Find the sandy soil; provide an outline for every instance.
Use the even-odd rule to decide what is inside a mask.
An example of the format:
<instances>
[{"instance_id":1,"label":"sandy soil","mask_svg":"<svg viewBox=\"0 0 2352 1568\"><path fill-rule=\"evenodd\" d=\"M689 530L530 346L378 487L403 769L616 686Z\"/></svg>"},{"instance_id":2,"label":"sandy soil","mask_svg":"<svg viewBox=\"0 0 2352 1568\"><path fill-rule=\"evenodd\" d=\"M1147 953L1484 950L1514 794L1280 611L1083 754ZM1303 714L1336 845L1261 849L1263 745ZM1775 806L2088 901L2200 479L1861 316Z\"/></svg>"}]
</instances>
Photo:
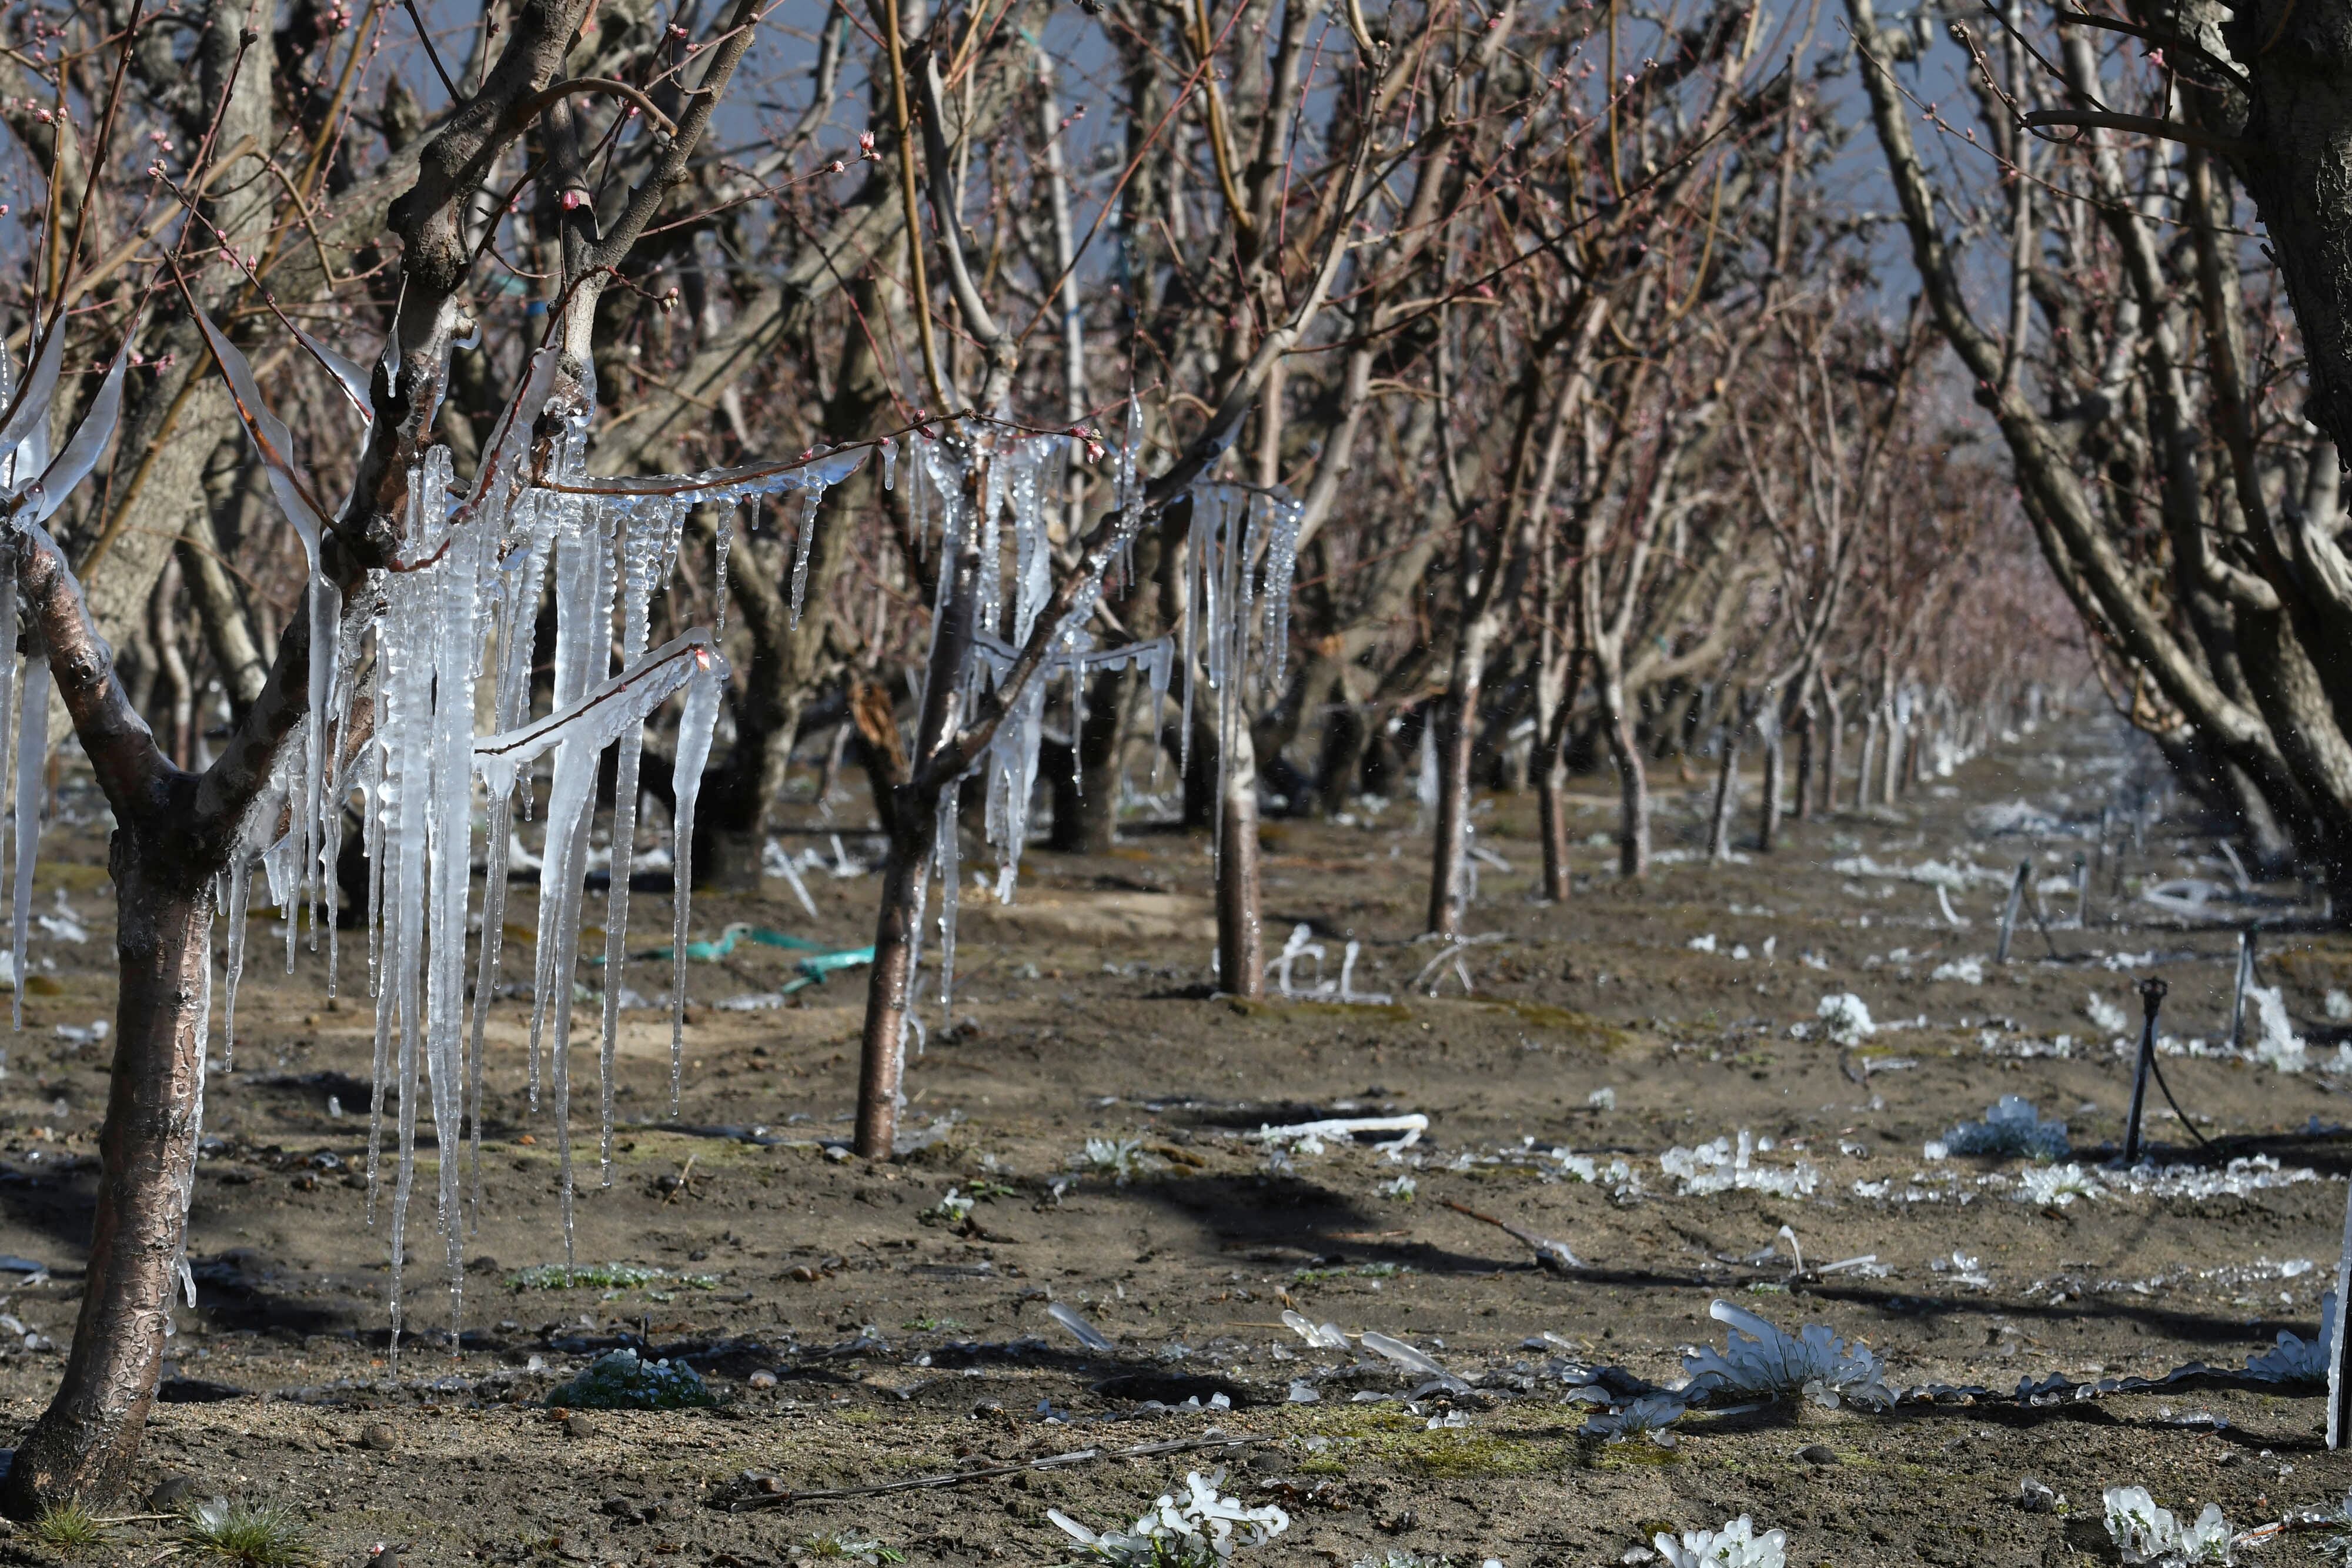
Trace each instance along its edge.
<instances>
[{"instance_id":1,"label":"sandy soil","mask_svg":"<svg viewBox=\"0 0 2352 1568\"><path fill-rule=\"evenodd\" d=\"M562 1260L553 1129L524 1099L527 1001L496 1004L478 1234L469 1238L462 1348L449 1351L427 1136L410 1241L411 1331L394 1368L386 1338L384 1213L368 1228L365 952L347 944L339 1003L308 951L286 977L273 919L256 916L233 1069L217 1072L192 1228L201 1306L184 1314L147 1451L154 1480L298 1510L323 1561L358 1563L381 1541L412 1561L765 1563L819 1554L825 1531L880 1542L913 1563L1070 1561L1050 1507L1100 1526L1129 1519L1190 1469L1229 1464L1228 1490L1290 1511L1288 1532L1243 1561L1349 1564L1392 1551L1517 1567L1614 1563L1655 1529L1711 1527L1741 1511L1789 1532L1791 1563L2114 1562L2097 1519L2102 1488L2141 1483L2178 1511L2215 1500L2240 1528L2345 1499L2352 1464L2326 1452L2315 1392L2191 1387L2032 1406L1948 1398L1876 1415L1791 1402L1683 1420L1676 1447L1587 1442L1564 1368L1604 1365L1672 1383L1687 1347L1724 1343L1713 1300L1868 1343L1901 1386L2156 1375L2188 1362L2238 1367L2285 1329L2313 1335L2336 1257L2347 1149L2326 992L2352 983L2352 940L2296 931L2264 936L2264 967L2311 1046L2309 1071L2195 1053L2163 1059L2204 1149L2167 1109L2148 1119L2160 1159L2193 1166L2148 1192L2096 1168L2121 1135L2130 1067L2086 1015L2087 997L2129 1009L2137 976L2168 979L2166 1032L2216 1042L2226 1030L2233 936L2160 918L2127 888L2173 875L2231 878L2196 822L2170 818L2093 894L2088 928L2020 932L2012 965L1990 962L2009 868L2065 877L2100 809L2131 788L2116 736L2105 730L2008 745L1885 811L1791 825L1776 852L1699 864L1704 804L1695 782L1663 805L1664 864L1644 887L1616 884L1611 848L1580 844L1573 902L1532 903L1532 800L1504 796L1481 808L1479 841L1515 869L1484 868L1466 996L1408 994L1427 861L1408 803L1356 824L1267 826L1268 947L1303 921L1331 948L1362 941L1356 984L1399 993L1389 1007L1211 997L1204 840L1140 828L1108 860L1030 854L1011 909L966 889L958 1016L911 1068L909 1119L930 1141L887 1168L844 1157L863 985L853 973L764 1012L713 1005L781 985L795 955L750 944L695 970L681 1118L667 1124L668 1028L656 1011L625 1015L612 1184L597 1185L593 1047L580 1056L578 1259L668 1270L637 1288L512 1289L518 1270ZM105 1050L58 1032L111 1014L111 902L95 825L48 848L37 907L79 914L86 943L44 931L0 1103L0 1249L49 1266L0 1302L27 1343L0 1354L0 1413L29 1422L53 1387L78 1298ZM2094 1192L2021 1200L2031 1161L1923 1157L1923 1146L2010 1093L2066 1121ZM617 1344L698 1365L723 1402L711 1410L555 1418L550 1391ZM698 934L740 920L851 946L866 940L875 878L812 876L813 922L783 884L697 900ZM793 1496L1020 1459L1225 1437L1255 1441L842 1500ZM1249 1134L1266 1123L1420 1112L1429 1134L1396 1155L1340 1142L1276 1158ZM1311 1349L1281 1322L1286 1309L1411 1342L1473 1386L1408 1398L1424 1379L1357 1353ZM1747 1129L1771 1186L1686 1196L1660 1156ZM1816 1004L1851 990L1885 1027L1852 1050L1822 1038ZM1588 1266L1563 1277L1452 1202L1561 1240ZM2022 800L2053 816L2039 835L1987 836L1985 809ZM150 1561L173 1525L126 1523L105 1557ZM1978 866L1943 911L1933 885L1870 870ZM1812 1265L1873 1253L1879 1267L1792 1279L1787 1226ZM642 946L667 940L667 899L641 893L632 920ZM1090 1353L1046 1309L1069 1305L1117 1343ZM2017 1506L2028 1474L2071 1500L2063 1514ZM2259 1548L2258 1562L2310 1561L2310 1533ZM2227 1177L2231 1158L2275 1159L2265 1186ZM1125 1174L1086 1158L1090 1139L1125 1146ZM1579 836L1611 825L1595 782ZM627 983L655 995L667 968L645 963ZM1980 984L1937 968L1975 956Z\"/></svg>"}]
</instances>

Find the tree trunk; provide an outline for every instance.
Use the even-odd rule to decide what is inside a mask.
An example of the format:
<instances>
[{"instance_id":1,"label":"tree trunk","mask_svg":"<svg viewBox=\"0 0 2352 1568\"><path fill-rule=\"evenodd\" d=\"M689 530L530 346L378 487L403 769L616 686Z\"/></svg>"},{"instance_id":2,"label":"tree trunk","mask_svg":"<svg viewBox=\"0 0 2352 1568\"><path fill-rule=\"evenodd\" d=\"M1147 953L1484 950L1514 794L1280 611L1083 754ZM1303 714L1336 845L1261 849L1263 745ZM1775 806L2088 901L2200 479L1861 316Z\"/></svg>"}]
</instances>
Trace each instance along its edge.
<instances>
[{"instance_id":1,"label":"tree trunk","mask_svg":"<svg viewBox=\"0 0 2352 1568\"><path fill-rule=\"evenodd\" d=\"M1883 727L1883 714L1874 706L1865 715L1864 741L1855 779L1853 805L1858 811L1870 806Z\"/></svg>"},{"instance_id":2,"label":"tree trunk","mask_svg":"<svg viewBox=\"0 0 2352 1568\"><path fill-rule=\"evenodd\" d=\"M1466 867L1471 767L1485 645L1467 627L1454 659L1450 692L1436 705L1434 746L1438 783L1426 931L1447 938L1460 936Z\"/></svg>"},{"instance_id":3,"label":"tree trunk","mask_svg":"<svg viewBox=\"0 0 2352 1568\"><path fill-rule=\"evenodd\" d=\"M901 786L883 875L861 1048L861 1069L855 1151L865 1159L887 1159L893 1155L908 1011L911 1007L921 902L936 838L938 800L920 800L914 786Z\"/></svg>"},{"instance_id":4,"label":"tree trunk","mask_svg":"<svg viewBox=\"0 0 2352 1568\"><path fill-rule=\"evenodd\" d=\"M1733 817L1736 812L1741 746L1745 726L1736 716L1725 733L1706 850L1709 860L1719 861L1727 859L1730 853Z\"/></svg>"},{"instance_id":5,"label":"tree trunk","mask_svg":"<svg viewBox=\"0 0 2352 1568\"><path fill-rule=\"evenodd\" d=\"M1220 811L1216 898L1218 932L1219 987L1227 994L1247 998L1263 996L1265 962L1259 910L1258 827L1255 748L1247 724L1235 725L1231 756L1225 759L1225 779Z\"/></svg>"},{"instance_id":6,"label":"tree trunk","mask_svg":"<svg viewBox=\"0 0 2352 1568\"><path fill-rule=\"evenodd\" d=\"M1809 702L1800 712L1798 728L1798 752L1794 785L1791 794L1794 819L1801 821L1808 820L1811 814L1816 768L1816 740L1817 714Z\"/></svg>"},{"instance_id":7,"label":"tree trunk","mask_svg":"<svg viewBox=\"0 0 2352 1568\"><path fill-rule=\"evenodd\" d=\"M1556 735L1545 751L1538 781L1539 826L1543 857L1543 897L1551 903L1564 902L1570 896L1570 837L1564 798L1567 768L1562 747ZM1539 729L1539 739L1549 731Z\"/></svg>"},{"instance_id":8,"label":"tree trunk","mask_svg":"<svg viewBox=\"0 0 2352 1568\"><path fill-rule=\"evenodd\" d=\"M1769 852L1774 849L1782 811L1783 766L1783 740L1777 725L1772 725L1764 738L1763 756L1764 772L1759 841L1759 852Z\"/></svg>"},{"instance_id":9,"label":"tree trunk","mask_svg":"<svg viewBox=\"0 0 2352 1568\"><path fill-rule=\"evenodd\" d=\"M177 867L169 849L128 828L114 833L109 864L118 892L120 984L115 1046L88 1271L71 1351L55 1399L18 1446L0 1490L0 1508L20 1519L68 1499L110 1500L125 1490L135 1471L143 1427L155 1394L179 1270L203 1109L203 1058L210 996L209 939L214 910L210 886L182 887L163 867Z\"/></svg>"},{"instance_id":10,"label":"tree trunk","mask_svg":"<svg viewBox=\"0 0 2352 1568\"><path fill-rule=\"evenodd\" d=\"M1619 838L1621 878L1644 878L1650 862L1650 805L1646 786L1646 777L1632 715L1626 709L1621 674L1605 664L1595 672L1604 733L1619 777L1621 806Z\"/></svg>"}]
</instances>

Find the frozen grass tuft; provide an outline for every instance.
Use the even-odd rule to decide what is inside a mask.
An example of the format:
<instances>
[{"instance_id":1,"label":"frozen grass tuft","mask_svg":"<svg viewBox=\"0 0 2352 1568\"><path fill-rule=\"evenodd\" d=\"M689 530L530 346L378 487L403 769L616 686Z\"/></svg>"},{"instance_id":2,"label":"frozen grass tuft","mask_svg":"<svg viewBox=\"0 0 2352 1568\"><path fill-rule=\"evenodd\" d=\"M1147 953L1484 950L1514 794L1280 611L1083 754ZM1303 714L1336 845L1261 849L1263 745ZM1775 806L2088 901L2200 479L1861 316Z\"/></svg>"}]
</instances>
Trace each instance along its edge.
<instances>
[{"instance_id":1,"label":"frozen grass tuft","mask_svg":"<svg viewBox=\"0 0 2352 1568\"><path fill-rule=\"evenodd\" d=\"M1070 1161L1072 1168L1100 1176L1109 1176L1120 1186L1150 1167L1140 1139L1088 1138L1081 1152Z\"/></svg>"},{"instance_id":2,"label":"frozen grass tuft","mask_svg":"<svg viewBox=\"0 0 2352 1568\"><path fill-rule=\"evenodd\" d=\"M98 1549L107 1544L110 1534L108 1525L87 1509L79 1500L71 1500L48 1507L28 1526L28 1532L34 1541L60 1554L72 1555Z\"/></svg>"},{"instance_id":3,"label":"frozen grass tuft","mask_svg":"<svg viewBox=\"0 0 2352 1568\"><path fill-rule=\"evenodd\" d=\"M690 1367L641 1359L634 1350L621 1349L604 1353L574 1378L552 1391L547 1399L551 1406L590 1409L671 1409L716 1405L717 1399Z\"/></svg>"},{"instance_id":4,"label":"frozen grass tuft","mask_svg":"<svg viewBox=\"0 0 2352 1568\"><path fill-rule=\"evenodd\" d=\"M1710 1314L1727 1328L1726 1349L1704 1348L1683 1359L1690 1379L1684 1392L1703 1396L1719 1393L1773 1398L1800 1395L1829 1409L1844 1403L1879 1411L1892 1406L1895 1393L1884 1383L1884 1365L1866 1346L1850 1346L1825 1325L1812 1323L1792 1337L1757 1315L1719 1299L1711 1305Z\"/></svg>"},{"instance_id":5,"label":"frozen grass tuft","mask_svg":"<svg viewBox=\"0 0 2352 1568\"><path fill-rule=\"evenodd\" d=\"M1184 1497L1164 1494L1130 1528L1096 1532L1056 1510L1048 1511L1049 1520L1085 1548L1087 1557L1122 1568L1217 1568L1241 1549L1260 1547L1289 1528L1289 1517L1279 1506L1245 1507L1238 1498L1223 1496L1218 1490L1226 1475L1222 1467L1204 1477L1198 1472L1188 1473Z\"/></svg>"},{"instance_id":6,"label":"frozen grass tuft","mask_svg":"<svg viewBox=\"0 0 2352 1568\"><path fill-rule=\"evenodd\" d=\"M2033 1104L2018 1095L2005 1095L1987 1112L1984 1121L1960 1124L1948 1130L1942 1141L1949 1154L2058 1160L2072 1152L2065 1122L2041 1118Z\"/></svg>"},{"instance_id":7,"label":"frozen grass tuft","mask_svg":"<svg viewBox=\"0 0 2352 1568\"><path fill-rule=\"evenodd\" d=\"M272 1504L247 1504L217 1498L191 1504L184 1516L184 1541L198 1552L250 1568L299 1568L315 1562L315 1554L299 1518L289 1510Z\"/></svg>"},{"instance_id":8,"label":"frozen grass tuft","mask_svg":"<svg viewBox=\"0 0 2352 1568\"><path fill-rule=\"evenodd\" d=\"M1829 1040L1841 1046L1852 1047L1878 1032L1867 1007L1858 996L1850 992L1834 994L1822 998L1817 1009L1817 1016L1823 1025Z\"/></svg>"},{"instance_id":9,"label":"frozen grass tuft","mask_svg":"<svg viewBox=\"0 0 2352 1568\"><path fill-rule=\"evenodd\" d=\"M2200 1563L2230 1563L2234 1561L2231 1528L2217 1504L2208 1502L2193 1524L2181 1525L2170 1511L2158 1506L2146 1488L2108 1488L2104 1494L2106 1529L2126 1564L2145 1564L2154 1568L2183 1568Z\"/></svg>"},{"instance_id":10,"label":"frozen grass tuft","mask_svg":"<svg viewBox=\"0 0 2352 1568\"><path fill-rule=\"evenodd\" d=\"M1704 1530L1683 1532L1680 1537L1663 1531L1654 1536L1653 1544L1669 1568L1784 1568L1786 1538L1783 1531L1774 1530L1757 1535L1750 1516L1744 1514L1712 1531Z\"/></svg>"},{"instance_id":11,"label":"frozen grass tuft","mask_svg":"<svg viewBox=\"0 0 2352 1568\"><path fill-rule=\"evenodd\" d=\"M2289 1331L2280 1331L2273 1349L2251 1356L2245 1368L2250 1375L2284 1383L2325 1384L2328 1375L2327 1356L2338 1308L2336 1294L2331 1291L2323 1296L2321 1322L2315 1339L2306 1342Z\"/></svg>"}]
</instances>

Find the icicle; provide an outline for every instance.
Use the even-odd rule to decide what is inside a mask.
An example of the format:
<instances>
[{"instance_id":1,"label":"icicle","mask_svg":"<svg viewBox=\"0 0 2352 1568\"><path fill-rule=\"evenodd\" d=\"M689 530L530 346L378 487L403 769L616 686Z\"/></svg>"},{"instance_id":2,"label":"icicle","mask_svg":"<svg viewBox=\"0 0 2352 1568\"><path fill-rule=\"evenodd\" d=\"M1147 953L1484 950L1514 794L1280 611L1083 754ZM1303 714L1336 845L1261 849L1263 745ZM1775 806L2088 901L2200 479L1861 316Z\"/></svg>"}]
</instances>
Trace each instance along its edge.
<instances>
[{"instance_id":1,"label":"icicle","mask_svg":"<svg viewBox=\"0 0 2352 1568\"><path fill-rule=\"evenodd\" d=\"M18 678L16 648L18 629L17 588L14 553L0 553L0 800L5 798L7 781L13 771L10 765L15 731L12 715ZM13 970L12 982L20 998L26 977L21 966ZM0 402L5 399L5 377L0 377ZM7 367L7 355L0 350L0 371Z\"/></svg>"},{"instance_id":2,"label":"icicle","mask_svg":"<svg viewBox=\"0 0 2352 1568\"><path fill-rule=\"evenodd\" d=\"M795 549L791 587L791 623L797 627L803 612L806 580L819 507L824 493L823 486L813 485L803 491L802 508L796 530Z\"/></svg>"},{"instance_id":3,"label":"icicle","mask_svg":"<svg viewBox=\"0 0 2352 1568\"><path fill-rule=\"evenodd\" d=\"M734 517L731 507L719 510L716 531L713 642L723 646L728 613L729 568ZM749 530L756 532L759 503L757 497L749 500Z\"/></svg>"},{"instance_id":4,"label":"icicle","mask_svg":"<svg viewBox=\"0 0 2352 1568\"><path fill-rule=\"evenodd\" d=\"M941 940L940 992L942 1022L947 1020L951 1010L960 892L960 846L958 811L961 780L957 780L940 793L937 812L935 856L943 891L939 922Z\"/></svg>"},{"instance_id":5,"label":"icicle","mask_svg":"<svg viewBox=\"0 0 2352 1568\"><path fill-rule=\"evenodd\" d=\"M11 947L16 988L13 997L15 1028L22 1030L22 1001L27 981L27 937L34 873L37 853L47 736L50 670L47 653L36 653L26 660L20 702L16 763L16 811L15 878Z\"/></svg>"},{"instance_id":6,"label":"icicle","mask_svg":"<svg viewBox=\"0 0 2352 1568\"><path fill-rule=\"evenodd\" d=\"M643 722L623 725L617 738L616 789L612 829L600 1057L600 1166L602 1184L612 1185L614 1070L622 986L626 957L626 936L643 740ZM656 578L664 564L674 507L656 512L631 510L622 520L623 668L634 667L649 640L650 603Z\"/></svg>"},{"instance_id":7,"label":"icicle","mask_svg":"<svg viewBox=\"0 0 2352 1568\"><path fill-rule=\"evenodd\" d=\"M244 966L252 862L242 841L232 850L228 878L224 988L224 1069L233 1068L236 997Z\"/></svg>"},{"instance_id":8,"label":"icicle","mask_svg":"<svg viewBox=\"0 0 2352 1568\"><path fill-rule=\"evenodd\" d=\"M681 1087L694 814L726 675L726 663L714 653L699 661L700 667L688 682L675 748L672 794L676 802L672 851L675 895L673 956L673 1033L669 1114L677 1116Z\"/></svg>"},{"instance_id":9,"label":"icicle","mask_svg":"<svg viewBox=\"0 0 2352 1568\"><path fill-rule=\"evenodd\" d=\"M879 444L882 466L882 486L885 491L892 491L895 486L895 475L898 455L897 444L893 439L884 438Z\"/></svg>"}]
</instances>

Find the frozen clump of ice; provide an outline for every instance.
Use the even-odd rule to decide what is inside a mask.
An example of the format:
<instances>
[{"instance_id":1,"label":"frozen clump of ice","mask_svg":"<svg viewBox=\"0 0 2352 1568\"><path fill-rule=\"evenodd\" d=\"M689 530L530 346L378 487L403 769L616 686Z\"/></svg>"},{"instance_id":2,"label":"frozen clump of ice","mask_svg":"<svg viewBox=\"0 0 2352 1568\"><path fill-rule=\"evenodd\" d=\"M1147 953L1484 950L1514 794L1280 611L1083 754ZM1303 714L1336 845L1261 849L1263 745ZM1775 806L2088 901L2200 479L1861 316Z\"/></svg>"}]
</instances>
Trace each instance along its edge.
<instances>
[{"instance_id":1,"label":"frozen clump of ice","mask_svg":"<svg viewBox=\"0 0 2352 1568\"><path fill-rule=\"evenodd\" d=\"M2325 1383L2328 1377L2327 1354L2333 1337L2338 1301L2335 1291L2323 1295L2321 1322L2315 1338L2306 1342L2289 1331L2280 1331L2273 1349L2250 1356L2245 1370L2252 1375L2282 1383Z\"/></svg>"},{"instance_id":2,"label":"frozen clump of ice","mask_svg":"<svg viewBox=\"0 0 2352 1568\"><path fill-rule=\"evenodd\" d=\"M1939 964L1931 973L1930 979L1936 981L1950 981L1970 985L1981 985L1984 979L1983 958L1976 956L1969 956Z\"/></svg>"},{"instance_id":3,"label":"frozen clump of ice","mask_svg":"<svg viewBox=\"0 0 2352 1568\"><path fill-rule=\"evenodd\" d=\"M2086 998L2085 1015L2095 1030L2104 1035L2114 1036L2127 1034L2131 1026L2128 1018L2123 1009L2106 1001L2095 993L2089 993Z\"/></svg>"},{"instance_id":4,"label":"frozen clump of ice","mask_svg":"<svg viewBox=\"0 0 2352 1568\"><path fill-rule=\"evenodd\" d=\"M1750 1516L1744 1514L1715 1530L1685 1531L1679 1538L1664 1531L1654 1535L1653 1543L1668 1568L1785 1568L1785 1532L1778 1529L1756 1535Z\"/></svg>"},{"instance_id":5,"label":"frozen clump of ice","mask_svg":"<svg viewBox=\"0 0 2352 1568\"><path fill-rule=\"evenodd\" d=\"M1987 1112L1984 1121L1958 1124L1941 1140L1948 1154L2058 1160L2072 1152L2065 1122L2042 1118L2033 1105L2019 1095L2005 1095Z\"/></svg>"},{"instance_id":6,"label":"frozen clump of ice","mask_svg":"<svg viewBox=\"0 0 2352 1568\"><path fill-rule=\"evenodd\" d=\"M1892 1406L1895 1395L1884 1382L1884 1365L1866 1346L1850 1346L1825 1325L1812 1323L1792 1337L1758 1315L1719 1299L1710 1307L1710 1315L1727 1327L1725 1349L1703 1348L1683 1358L1690 1378L1684 1392L1704 1396L1720 1391L1740 1396L1775 1397L1800 1395L1829 1409L1846 1403L1879 1411Z\"/></svg>"},{"instance_id":7,"label":"frozen clump of ice","mask_svg":"<svg viewBox=\"0 0 2352 1568\"><path fill-rule=\"evenodd\" d=\"M1816 1016L1822 1022L1829 1040L1841 1046L1851 1047L1877 1032L1866 1004L1858 996L1849 992L1822 997L1818 1006Z\"/></svg>"},{"instance_id":8,"label":"frozen clump of ice","mask_svg":"<svg viewBox=\"0 0 2352 1568\"><path fill-rule=\"evenodd\" d=\"M1239 1499L1219 1494L1225 1471L1221 1468L1205 1476L1190 1472L1183 1498L1165 1493L1129 1528L1096 1532L1055 1509L1048 1511L1048 1519L1084 1548L1088 1558L1125 1568L1220 1568L1238 1549L1260 1547L1289 1528L1289 1516L1277 1505L1246 1508Z\"/></svg>"},{"instance_id":9,"label":"frozen clump of ice","mask_svg":"<svg viewBox=\"0 0 2352 1568\"><path fill-rule=\"evenodd\" d=\"M2095 1174L2077 1163L2028 1168L2019 1175L2017 1190L2011 1195L2015 1200L2041 1207L2069 1207L2077 1197L2097 1199L2105 1197L2105 1187Z\"/></svg>"},{"instance_id":10,"label":"frozen clump of ice","mask_svg":"<svg viewBox=\"0 0 2352 1568\"><path fill-rule=\"evenodd\" d=\"M1715 953L1717 949L1717 939L1712 932L1691 939L1685 944L1690 950L1707 953Z\"/></svg>"},{"instance_id":11,"label":"frozen clump of ice","mask_svg":"<svg viewBox=\"0 0 2352 1568\"><path fill-rule=\"evenodd\" d=\"M2331 1022L2352 1022L2352 994L2341 988L2331 988L2326 994L2324 1004L2326 1015Z\"/></svg>"},{"instance_id":12,"label":"frozen clump of ice","mask_svg":"<svg viewBox=\"0 0 2352 1568\"><path fill-rule=\"evenodd\" d=\"M2249 986L2245 993L2254 1009L2259 1035L2252 1051L2255 1059L2284 1073L2301 1073L2309 1064L2307 1041L2295 1032L2284 1003L2282 988Z\"/></svg>"},{"instance_id":13,"label":"frozen clump of ice","mask_svg":"<svg viewBox=\"0 0 2352 1568\"><path fill-rule=\"evenodd\" d=\"M2199 1563L2229 1563L2232 1562L2231 1530L2217 1504L2208 1502L2193 1524L2182 1525L2169 1510L2158 1507L2145 1487L2108 1488L2104 1494L2106 1529L2126 1563L2152 1565L2156 1568L2181 1568Z\"/></svg>"},{"instance_id":14,"label":"frozen clump of ice","mask_svg":"<svg viewBox=\"0 0 2352 1568\"><path fill-rule=\"evenodd\" d=\"M571 1408L655 1410L714 1406L718 1401L693 1369L662 1361L644 1360L634 1350L621 1349L604 1354L575 1377L549 1395L549 1406Z\"/></svg>"}]
</instances>

